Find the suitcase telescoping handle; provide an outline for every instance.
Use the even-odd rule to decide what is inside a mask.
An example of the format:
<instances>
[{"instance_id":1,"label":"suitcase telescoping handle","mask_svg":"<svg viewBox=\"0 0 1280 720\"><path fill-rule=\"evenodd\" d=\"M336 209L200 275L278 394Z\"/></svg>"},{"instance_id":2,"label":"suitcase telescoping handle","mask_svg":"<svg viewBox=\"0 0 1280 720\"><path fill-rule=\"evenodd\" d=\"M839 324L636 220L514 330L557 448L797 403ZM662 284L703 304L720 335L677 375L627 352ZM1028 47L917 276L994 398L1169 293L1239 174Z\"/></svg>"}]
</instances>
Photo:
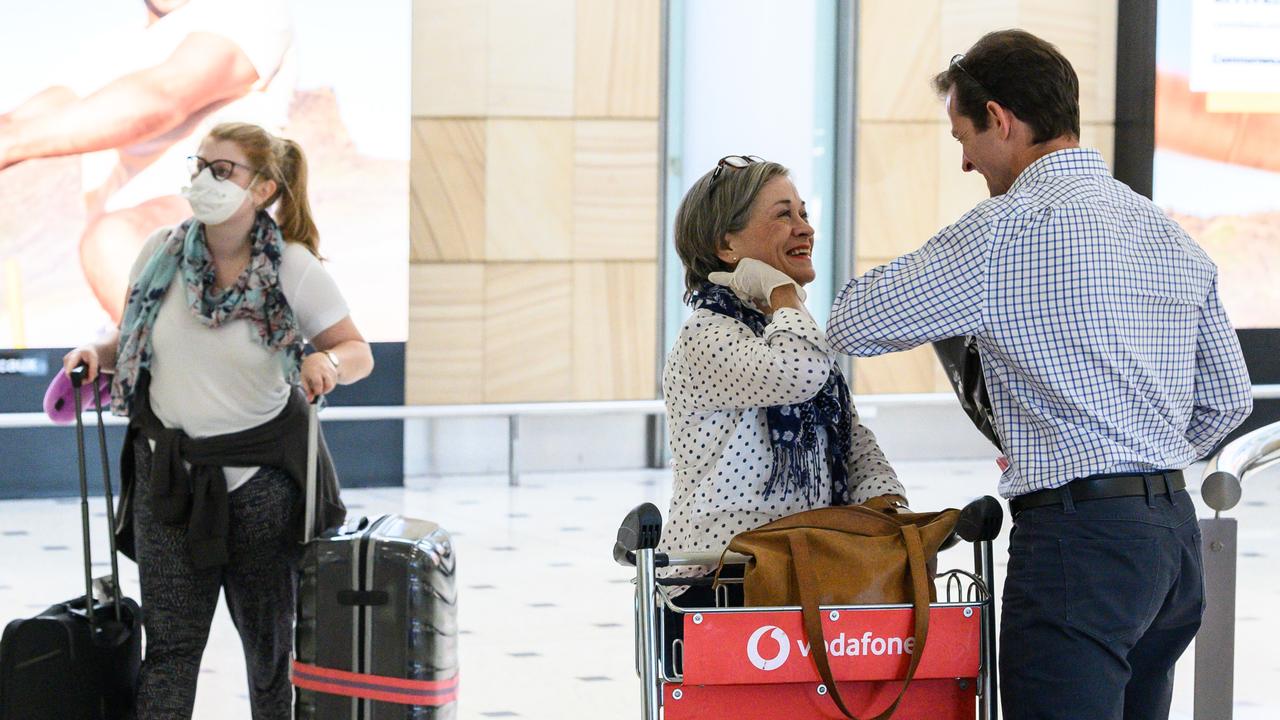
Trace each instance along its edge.
<instances>
[{"instance_id":1,"label":"suitcase telescoping handle","mask_svg":"<svg viewBox=\"0 0 1280 720\"><path fill-rule=\"evenodd\" d=\"M308 404L308 438L306 468L305 503L304 514L304 543L309 542L313 538L316 519L316 500L318 493L317 480L318 440L318 405L322 396L317 395L313 401Z\"/></svg>"},{"instance_id":2,"label":"suitcase telescoping handle","mask_svg":"<svg viewBox=\"0 0 1280 720\"><path fill-rule=\"evenodd\" d=\"M80 364L68 374L72 384L75 416L84 556L84 572L86 588L85 603L86 612L91 628L96 629L92 583L90 526L88 504L88 489L86 465L84 429L82 416L81 389L86 379L88 370L86 364ZM114 502L100 396L95 382L92 391L95 403L108 524L108 535L111 559L113 604L117 622L122 622L121 596L115 532L115 521Z\"/></svg>"}]
</instances>

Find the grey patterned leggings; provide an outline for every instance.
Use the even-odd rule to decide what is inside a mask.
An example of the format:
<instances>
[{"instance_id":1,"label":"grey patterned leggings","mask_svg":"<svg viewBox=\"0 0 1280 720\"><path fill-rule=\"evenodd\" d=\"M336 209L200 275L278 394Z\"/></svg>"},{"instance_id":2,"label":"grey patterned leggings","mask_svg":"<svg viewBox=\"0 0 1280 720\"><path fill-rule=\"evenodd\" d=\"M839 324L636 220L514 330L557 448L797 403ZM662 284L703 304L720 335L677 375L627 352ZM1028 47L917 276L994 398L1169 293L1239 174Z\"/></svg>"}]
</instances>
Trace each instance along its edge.
<instances>
[{"instance_id":1,"label":"grey patterned leggings","mask_svg":"<svg viewBox=\"0 0 1280 720\"><path fill-rule=\"evenodd\" d=\"M146 645L137 694L136 720L170 720L192 717L199 668L220 591L224 590L229 611L241 638L245 654L253 720L288 720L291 716L292 694L289 677L299 549L289 536L289 517L299 491L293 479L281 469L264 467L229 496L230 521L228 543L230 561L225 567L196 570L188 557L184 528L166 525L154 519L144 500L150 476L151 452L148 442L140 438L134 449L136 460L135 545L140 576Z\"/></svg>"}]
</instances>

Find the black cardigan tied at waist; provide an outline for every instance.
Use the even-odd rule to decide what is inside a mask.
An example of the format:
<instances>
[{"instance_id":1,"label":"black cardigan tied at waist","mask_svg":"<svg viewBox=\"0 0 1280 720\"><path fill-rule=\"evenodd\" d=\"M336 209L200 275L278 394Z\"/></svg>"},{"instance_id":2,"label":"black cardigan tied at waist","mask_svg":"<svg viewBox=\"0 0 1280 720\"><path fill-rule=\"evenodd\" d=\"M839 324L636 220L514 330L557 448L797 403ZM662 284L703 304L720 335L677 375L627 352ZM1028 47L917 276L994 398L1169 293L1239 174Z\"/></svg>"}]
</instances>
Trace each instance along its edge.
<instances>
[{"instance_id":1,"label":"black cardigan tied at waist","mask_svg":"<svg viewBox=\"0 0 1280 720\"><path fill-rule=\"evenodd\" d=\"M116 535L119 549L135 560L132 521L134 502L149 502L153 515L166 525L185 526L188 551L196 568L218 567L228 562L227 539L229 522L228 493L223 467L269 466L284 469L300 487L299 500L288 519L297 542L304 540L306 467L308 432L308 402L300 390L294 388L284 409L276 417L254 428L212 437L190 438L182 430L165 428L150 408L147 376L140 380L133 414L126 435L120 463L122 488ZM322 433L318 436L316 519L313 535L342 524L346 510L340 499L338 479ZM148 491L144 496L135 489L134 442L140 434L154 443Z\"/></svg>"}]
</instances>

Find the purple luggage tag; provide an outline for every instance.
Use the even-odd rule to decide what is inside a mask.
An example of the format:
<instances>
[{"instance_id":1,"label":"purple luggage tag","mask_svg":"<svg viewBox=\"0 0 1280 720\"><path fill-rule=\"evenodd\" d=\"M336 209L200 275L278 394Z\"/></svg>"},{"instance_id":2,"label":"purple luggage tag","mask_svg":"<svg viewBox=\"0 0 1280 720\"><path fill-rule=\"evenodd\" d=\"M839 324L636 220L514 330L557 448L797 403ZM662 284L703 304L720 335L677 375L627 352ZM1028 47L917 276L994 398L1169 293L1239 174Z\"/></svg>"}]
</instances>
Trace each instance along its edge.
<instances>
[{"instance_id":1,"label":"purple luggage tag","mask_svg":"<svg viewBox=\"0 0 1280 720\"><path fill-rule=\"evenodd\" d=\"M75 421L75 412L72 383L64 368L58 371L45 393L43 404L44 411L51 420L58 424L69 424ZM110 408L111 396L111 376L100 372L95 382L101 406L105 409ZM82 392L82 409L90 409L94 407L94 394L90 392Z\"/></svg>"}]
</instances>

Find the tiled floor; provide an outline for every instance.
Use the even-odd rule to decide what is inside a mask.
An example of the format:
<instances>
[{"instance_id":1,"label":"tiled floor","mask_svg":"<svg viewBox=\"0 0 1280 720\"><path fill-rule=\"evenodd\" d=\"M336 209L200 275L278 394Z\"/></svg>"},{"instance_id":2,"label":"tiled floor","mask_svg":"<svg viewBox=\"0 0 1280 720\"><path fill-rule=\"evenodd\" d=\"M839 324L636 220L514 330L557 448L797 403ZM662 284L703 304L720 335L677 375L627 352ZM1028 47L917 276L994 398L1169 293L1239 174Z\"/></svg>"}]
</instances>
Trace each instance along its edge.
<instances>
[{"instance_id":1,"label":"tiled floor","mask_svg":"<svg viewBox=\"0 0 1280 720\"><path fill-rule=\"evenodd\" d=\"M650 500L666 510L670 478L665 471L526 476L522 487L510 489L500 477L409 480L409 488L351 491L345 495L352 512L373 516L390 511L435 520L454 533L459 561L462 685L461 718L625 718L638 716L638 686L633 669L631 572L613 564L609 554L619 520L635 504ZM1280 524L1273 521L1280 504L1280 472L1252 479L1241 506L1231 514L1240 519L1239 592L1235 690L1237 719L1258 720L1280 717L1280 654L1274 648L1280 640L1280 564ZM78 500L0 502L0 619L31 615L78 591L80 554ZM220 609L206 655L197 702L197 719L249 718L238 638L224 610ZM917 508L957 506L978 495L993 492L996 480L993 464L969 463L905 463L898 466ZM1173 717L1192 718L1191 653L1180 664ZM942 567L970 567L968 548L957 548L941 561ZM122 566L126 588L137 597L136 569L126 560ZM101 501L94 504L95 541L106 536ZM98 541L96 574L108 573L104 540ZM996 554L1002 570L1003 537Z\"/></svg>"}]
</instances>

